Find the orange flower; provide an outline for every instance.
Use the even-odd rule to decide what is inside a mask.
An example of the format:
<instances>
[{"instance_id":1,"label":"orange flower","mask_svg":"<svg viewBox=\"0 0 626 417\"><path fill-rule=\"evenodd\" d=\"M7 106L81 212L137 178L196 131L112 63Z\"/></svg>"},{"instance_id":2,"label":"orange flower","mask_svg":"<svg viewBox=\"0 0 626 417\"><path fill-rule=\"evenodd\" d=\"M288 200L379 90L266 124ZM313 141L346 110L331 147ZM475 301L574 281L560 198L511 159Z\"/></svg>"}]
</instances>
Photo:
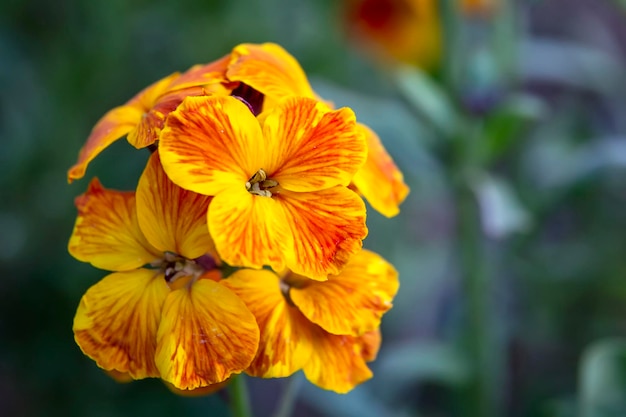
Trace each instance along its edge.
<instances>
[{"instance_id":1,"label":"orange flower","mask_svg":"<svg viewBox=\"0 0 626 417\"><path fill-rule=\"evenodd\" d=\"M96 125L80 153L78 161L68 172L68 181L82 178L89 162L113 142L127 134L130 143L137 148L149 146L157 140L166 118L182 101L187 96L212 95L232 95L240 98L248 104L255 115L272 109L285 97L300 96L320 100L311 87L304 72L297 61L280 46L272 43L258 44L242 44L234 48L230 54L213 63L193 67L182 75L174 74L150 86L127 103L108 112ZM389 217L396 215L399 211L398 207L408 193L408 187L404 184L402 175L374 132L365 126L360 125L367 138L367 142L370 147L367 164L362 168L363 173L358 177L367 177L367 183L354 184L358 190L370 203L374 209Z\"/></svg>"},{"instance_id":2,"label":"orange flower","mask_svg":"<svg viewBox=\"0 0 626 417\"><path fill-rule=\"evenodd\" d=\"M363 249L352 258L340 274L329 276L326 282L314 281L288 271L280 277L273 272L265 270L239 270L224 281L246 304L256 317L261 333L261 339L257 356L247 371L250 375L267 378L288 376L301 369L309 380L320 387L342 393L347 392L373 375L365 363L374 359L380 343L379 325L382 315L392 306L391 302L398 289L397 274L393 267L377 254Z\"/></svg>"},{"instance_id":3,"label":"orange flower","mask_svg":"<svg viewBox=\"0 0 626 417\"><path fill-rule=\"evenodd\" d=\"M385 60L392 60L429 69L436 67L440 62L442 54L442 38L440 16L437 0L346 0L346 20L350 36L362 43L364 47ZM497 6L498 0L463 0L461 3L462 11L469 15L485 15L491 12Z\"/></svg>"},{"instance_id":4,"label":"orange flower","mask_svg":"<svg viewBox=\"0 0 626 417\"><path fill-rule=\"evenodd\" d=\"M135 378L158 377L182 390L190 390L219 383L247 368L257 351L259 331L253 315L236 295L214 279L221 274L214 268L220 261L214 257L214 245L206 226L206 212L210 198L184 190L171 183L162 170L158 155L153 154L141 178L136 193L106 190L94 179L85 194L77 198L78 216L69 244L69 252L78 259L114 272L90 288L82 298L75 317L73 329L76 341L84 353L96 361L102 369Z\"/></svg>"},{"instance_id":5,"label":"orange flower","mask_svg":"<svg viewBox=\"0 0 626 417\"><path fill-rule=\"evenodd\" d=\"M68 172L68 182L82 178L89 163L101 152L114 142L126 135L129 142L137 148L147 147L157 140L167 114L178 106L186 96L201 95L229 91L225 86L226 81L223 77L227 63L226 57L205 66L195 66L182 75L175 73L156 82L139 93L125 104L109 111L98 121L80 152L76 164L72 166Z\"/></svg>"},{"instance_id":6,"label":"orange flower","mask_svg":"<svg viewBox=\"0 0 626 417\"><path fill-rule=\"evenodd\" d=\"M263 117L261 123L240 100L232 97L188 97L168 118L160 140L159 151L165 171L175 184L201 194L214 196L208 211L208 225L220 257L230 265L257 268L267 265L278 271L286 266L296 272L323 281L329 273L338 273L354 253L358 252L367 233L365 222L365 207L361 199L346 186L366 159L366 144L356 125L354 114L348 108L330 112L321 102L305 98L286 99Z\"/></svg>"},{"instance_id":7,"label":"orange flower","mask_svg":"<svg viewBox=\"0 0 626 417\"><path fill-rule=\"evenodd\" d=\"M242 44L233 49L226 77L232 81L240 81L265 95L265 108L271 108L272 104L291 96L303 96L320 100L311 87L304 72L296 60L280 46L272 43L258 44ZM360 123L359 128L365 136L368 147L368 159L353 179L353 185L368 201L375 210L388 217L392 217L399 213L399 206L408 195L409 189L404 182L402 174L389 155L374 131Z\"/></svg>"}]
</instances>

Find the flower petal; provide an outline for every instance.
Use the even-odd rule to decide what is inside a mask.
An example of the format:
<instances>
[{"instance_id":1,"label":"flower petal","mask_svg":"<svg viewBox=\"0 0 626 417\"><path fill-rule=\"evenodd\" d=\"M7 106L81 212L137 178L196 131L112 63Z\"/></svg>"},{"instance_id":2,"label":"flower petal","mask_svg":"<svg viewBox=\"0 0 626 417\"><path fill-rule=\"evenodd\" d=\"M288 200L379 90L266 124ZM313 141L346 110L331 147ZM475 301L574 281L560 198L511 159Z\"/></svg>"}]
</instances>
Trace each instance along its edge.
<instances>
[{"instance_id":1,"label":"flower petal","mask_svg":"<svg viewBox=\"0 0 626 417\"><path fill-rule=\"evenodd\" d=\"M373 208L382 214L387 217L393 217L399 213L399 206L404 200L409 192L409 188L404 182L402 173L397 167L382 144L376 133L366 126L359 123L358 127L362 130L366 139L369 151L366 163L356 174L353 179L353 183L361 194L366 198Z\"/></svg>"},{"instance_id":2,"label":"flower petal","mask_svg":"<svg viewBox=\"0 0 626 417\"><path fill-rule=\"evenodd\" d=\"M371 362L375 360L377 356L381 344L382 338L380 328L365 333L357 338L361 347L361 354L363 358L366 362Z\"/></svg>"},{"instance_id":3,"label":"flower petal","mask_svg":"<svg viewBox=\"0 0 626 417\"><path fill-rule=\"evenodd\" d=\"M214 252L214 245L207 226L207 210L211 197L198 194L182 189L169 180L162 168L158 154L154 152L151 157L139 181L136 194L138 221L142 231L146 238L154 247L163 252L173 252L189 259L197 258L205 254Z\"/></svg>"},{"instance_id":4,"label":"flower petal","mask_svg":"<svg viewBox=\"0 0 626 417\"><path fill-rule=\"evenodd\" d=\"M327 281L323 282L308 280L304 285L290 288L290 296L294 303L307 318L321 327L328 332L333 334L358 336L375 329L379 327L382 315L392 307L391 302L397 291L399 285L396 272L392 265L376 254L367 250L363 250L354 256L338 275L330 275Z\"/></svg>"},{"instance_id":5,"label":"flower petal","mask_svg":"<svg viewBox=\"0 0 626 417\"><path fill-rule=\"evenodd\" d=\"M251 375L264 378L279 377L286 377L301 369L311 355L311 337L309 329L311 325L301 313L287 302L281 291L279 279L275 273L265 270L251 270L241 269L230 276L222 282L236 293L246 304L256 318L261 334L258 353L246 373Z\"/></svg>"},{"instance_id":6,"label":"flower petal","mask_svg":"<svg viewBox=\"0 0 626 417\"><path fill-rule=\"evenodd\" d=\"M373 374L367 366L362 354L362 346L358 338L350 336L333 335L314 325L314 341L312 353L309 360L304 366L304 374L309 381L322 388L340 393L346 393L359 384L371 378Z\"/></svg>"},{"instance_id":7,"label":"flower petal","mask_svg":"<svg viewBox=\"0 0 626 417\"><path fill-rule=\"evenodd\" d=\"M123 192L104 189L98 180L94 179L90 184L86 193L76 198L75 203L79 213L69 242L68 249L71 255L81 261L91 263L94 267L115 271L122 271L135 269L151 262L159 258L161 254L147 242L141 231L137 220L135 194L131 192Z\"/></svg>"},{"instance_id":8,"label":"flower petal","mask_svg":"<svg viewBox=\"0 0 626 417\"><path fill-rule=\"evenodd\" d=\"M290 240L284 222L283 212L275 200L264 196L254 195L243 189L234 189L219 194L213 198L208 211L208 220L209 230L215 241L215 245L220 258L230 265L254 268L260 268L267 264L276 270L283 270L284 262L281 247L289 245Z\"/></svg>"},{"instance_id":9,"label":"flower petal","mask_svg":"<svg viewBox=\"0 0 626 417\"><path fill-rule=\"evenodd\" d=\"M163 94L174 80L180 75L177 72L160 80L143 90L124 105L115 108L108 112L98 121L80 152L77 162L68 172L68 182L82 178L88 165L97 155L111 144L128 133L133 131L142 120L143 115L153 106L159 96Z\"/></svg>"},{"instance_id":10,"label":"flower petal","mask_svg":"<svg viewBox=\"0 0 626 417\"><path fill-rule=\"evenodd\" d=\"M338 274L351 257L361 249L363 240L367 234L367 228L365 224L365 207L361 198L356 193L344 187L339 186L326 190L307 193L297 193L285 191L277 195L275 199L281 206L284 212L285 224L290 230L290 234L293 238L293 244L284 247L287 267L295 273L317 280L326 280L328 274Z\"/></svg>"},{"instance_id":11,"label":"flower petal","mask_svg":"<svg viewBox=\"0 0 626 417\"><path fill-rule=\"evenodd\" d=\"M226 74L231 57L229 54L208 64L200 65L195 65L186 71L172 83L171 89L176 90L185 89L191 87L202 86L206 89L207 93L216 94L228 94L228 90L222 85L227 83ZM225 89L221 91L220 87Z\"/></svg>"},{"instance_id":12,"label":"flower petal","mask_svg":"<svg viewBox=\"0 0 626 417\"><path fill-rule=\"evenodd\" d=\"M276 101L288 96L301 96L315 98L316 96L311 87L303 70L295 58L277 44L269 43L259 44L240 44L232 51L230 64L227 73L227 78L232 81L241 81L266 95L266 106L269 100Z\"/></svg>"},{"instance_id":13,"label":"flower petal","mask_svg":"<svg viewBox=\"0 0 626 417\"><path fill-rule=\"evenodd\" d=\"M175 112L170 113L160 139L159 152L165 171L172 181L184 188L204 195L215 195L226 188L237 187L245 188L245 182L263 166L264 143L258 122L245 104L232 97L203 97L187 97Z\"/></svg>"},{"instance_id":14,"label":"flower petal","mask_svg":"<svg viewBox=\"0 0 626 417\"><path fill-rule=\"evenodd\" d=\"M186 390L194 389L225 381L231 374L240 372L249 366L257 351L259 339L259 331L254 317L239 298L231 291L221 284L208 279L201 279L190 286L171 292L164 305L161 322L158 330L156 360L162 379L173 384L176 388Z\"/></svg>"},{"instance_id":15,"label":"flower petal","mask_svg":"<svg viewBox=\"0 0 626 417\"><path fill-rule=\"evenodd\" d=\"M287 99L276 109L266 117L264 124L264 136L270 144L267 151L272 153L272 159L279 168L269 175L280 183L281 187L293 191L313 191L339 185L347 186L354 175L365 162L367 155L366 143L361 131L357 129L354 113L349 109L345 108L329 112L325 104L312 99L298 97Z\"/></svg>"},{"instance_id":16,"label":"flower petal","mask_svg":"<svg viewBox=\"0 0 626 417\"><path fill-rule=\"evenodd\" d=\"M135 271L112 273L90 288L82 298L75 317L73 328L76 341L85 354L96 361L99 366L106 370L127 373L135 379L160 376L154 360L158 324L161 316L161 308L169 292L169 289L162 274L149 269L140 269Z\"/></svg>"}]
</instances>

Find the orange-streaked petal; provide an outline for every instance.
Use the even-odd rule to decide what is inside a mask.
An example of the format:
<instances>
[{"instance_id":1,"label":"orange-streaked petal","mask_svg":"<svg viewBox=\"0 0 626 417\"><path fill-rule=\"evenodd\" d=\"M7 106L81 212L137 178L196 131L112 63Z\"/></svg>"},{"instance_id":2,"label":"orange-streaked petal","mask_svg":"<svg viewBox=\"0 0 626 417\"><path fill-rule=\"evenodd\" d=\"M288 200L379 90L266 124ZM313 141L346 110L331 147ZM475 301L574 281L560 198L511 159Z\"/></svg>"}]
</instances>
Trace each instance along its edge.
<instances>
[{"instance_id":1,"label":"orange-streaked petal","mask_svg":"<svg viewBox=\"0 0 626 417\"><path fill-rule=\"evenodd\" d=\"M214 245L207 226L207 210L211 197L205 196L182 189L173 183L163 171L158 154L154 152L151 156L138 184L136 196L137 202L137 210L139 225L146 238L154 247L163 252L173 252L188 259L193 259L214 251Z\"/></svg>"},{"instance_id":2,"label":"orange-streaked petal","mask_svg":"<svg viewBox=\"0 0 626 417\"><path fill-rule=\"evenodd\" d=\"M347 393L357 385L371 378L373 374L367 366L362 353L362 346L357 337L333 335L316 326L313 326L314 334L313 338L314 342L312 353L309 360L303 367L304 373L308 380L319 387L339 393Z\"/></svg>"},{"instance_id":3,"label":"orange-streaked petal","mask_svg":"<svg viewBox=\"0 0 626 417\"><path fill-rule=\"evenodd\" d=\"M396 293L399 285L397 272L394 267L377 254L367 250L363 250L353 256L350 261L338 275L330 275L327 281L323 282L308 280L301 286L290 288L290 296L294 303L309 320L317 324L329 333L343 335L352 335L357 336L373 330L379 327L382 315L392 307L392 300Z\"/></svg>"},{"instance_id":4,"label":"orange-streaked petal","mask_svg":"<svg viewBox=\"0 0 626 417\"><path fill-rule=\"evenodd\" d=\"M131 382L134 380L132 376L128 373L126 372L122 372L114 370L108 370L110 371L105 371L105 373L117 382L123 384Z\"/></svg>"},{"instance_id":5,"label":"orange-streaked petal","mask_svg":"<svg viewBox=\"0 0 626 417\"><path fill-rule=\"evenodd\" d=\"M378 354L382 339L380 328L371 331L364 334L357 338L359 343L361 347L361 354L363 358L366 362L371 362L375 360Z\"/></svg>"},{"instance_id":6,"label":"orange-streaked petal","mask_svg":"<svg viewBox=\"0 0 626 417\"><path fill-rule=\"evenodd\" d=\"M172 181L184 188L206 195L215 195L226 188L239 187L245 190L245 182L263 166L264 142L258 122L245 104L232 97L203 97L187 97L175 112L170 113L160 139L159 152L164 169Z\"/></svg>"},{"instance_id":7,"label":"orange-streaked petal","mask_svg":"<svg viewBox=\"0 0 626 417\"><path fill-rule=\"evenodd\" d=\"M75 339L82 351L104 369L127 373L135 379L150 377L156 377L160 375L155 363L156 337L163 304L170 291L166 283L163 275L153 270L141 269L135 271L112 273L90 288L82 298L75 317L73 328Z\"/></svg>"},{"instance_id":8,"label":"orange-streaked petal","mask_svg":"<svg viewBox=\"0 0 626 417\"><path fill-rule=\"evenodd\" d=\"M231 55L231 60L227 73L227 78L232 81L240 81L252 87L256 90L266 95L266 106L269 100L274 102L288 96L300 96L316 98L304 72L297 60L280 46L272 43L257 44L241 44L234 48Z\"/></svg>"},{"instance_id":9,"label":"orange-streaked petal","mask_svg":"<svg viewBox=\"0 0 626 417\"><path fill-rule=\"evenodd\" d=\"M393 217L399 213L399 206L404 200L409 192L409 188L404 182L403 175L385 149L376 133L365 125L359 124L359 128L363 131L369 150L367 160L365 164L356 174L353 179L353 183L361 194L366 198L373 208L382 214L387 217Z\"/></svg>"},{"instance_id":10,"label":"orange-streaked petal","mask_svg":"<svg viewBox=\"0 0 626 417\"><path fill-rule=\"evenodd\" d=\"M163 381L167 388L173 393L180 396L187 397L195 397L211 395L224 388L230 383L230 378L220 383L214 384L199 388L188 390L182 390L177 388L172 384L166 381Z\"/></svg>"},{"instance_id":11,"label":"orange-streaked petal","mask_svg":"<svg viewBox=\"0 0 626 417\"><path fill-rule=\"evenodd\" d=\"M275 199L252 194L244 189L234 189L219 194L213 198L208 211L208 220L209 230L214 239L217 251L221 259L232 266L240 266L254 268L260 268L266 265L272 266L276 271L284 268L284 260L281 248L290 245L290 236L284 223L284 214Z\"/></svg>"},{"instance_id":12,"label":"orange-streaked petal","mask_svg":"<svg viewBox=\"0 0 626 417\"><path fill-rule=\"evenodd\" d=\"M151 262L161 257L160 253L150 245L140 230L137 218L135 192L123 192L105 189L97 179L93 179L86 193L76 198L75 204L78 210L78 215L68 247L70 254L80 261L91 263L95 267L113 271L122 271L135 269Z\"/></svg>"},{"instance_id":13,"label":"orange-streaked petal","mask_svg":"<svg viewBox=\"0 0 626 417\"><path fill-rule=\"evenodd\" d=\"M285 224L290 230L293 244L284 248L287 267L296 273L312 279L325 281L329 274L338 274L352 256L362 248L362 241L367 234L365 205L359 195L344 187L338 186L330 189L307 193L297 193L284 191L275 198L280 204L284 212Z\"/></svg>"},{"instance_id":14,"label":"orange-streaked petal","mask_svg":"<svg viewBox=\"0 0 626 417\"><path fill-rule=\"evenodd\" d=\"M253 270L241 269L230 276L222 282L235 292L246 304L257 320L261 333L258 354L246 372L252 376L268 378L273 377L287 377L300 369L308 360L311 354L310 329L311 323L294 307L288 304L281 292L279 277L274 273L267 270Z\"/></svg>"},{"instance_id":15,"label":"orange-streaked petal","mask_svg":"<svg viewBox=\"0 0 626 417\"><path fill-rule=\"evenodd\" d=\"M176 388L186 390L194 389L225 381L232 373L239 373L248 367L256 353L259 341L259 330L254 317L243 302L231 291L223 285L208 279L200 279L188 287L171 292L164 305L161 322L158 330L156 360L162 379L173 384Z\"/></svg>"},{"instance_id":16,"label":"orange-streaked petal","mask_svg":"<svg viewBox=\"0 0 626 417\"><path fill-rule=\"evenodd\" d=\"M263 133L269 145L267 151L272 153L272 160L276 162L277 170L267 173L284 188L293 191L313 191L328 188L337 185L347 186L354 175L365 162L367 155L367 147L363 134L357 127L354 113L348 107L330 112L322 102L307 98L296 97L285 100L265 118Z\"/></svg>"},{"instance_id":17,"label":"orange-streaked petal","mask_svg":"<svg viewBox=\"0 0 626 417\"><path fill-rule=\"evenodd\" d=\"M231 58L230 54L210 63L202 65L195 65L186 71L172 83L171 89L176 90L185 89L190 87L201 86L207 89L207 92L214 94L227 93L227 90L221 91L219 86L228 82L225 76Z\"/></svg>"},{"instance_id":18,"label":"orange-streaked petal","mask_svg":"<svg viewBox=\"0 0 626 417\"><path fill-rule=\"evenodd\" d=\"M144 110L133 105L124 105L115 108L106 113L96 124L86 142L81 149L76 163L68 170L68 182L82 178L85 174L88 165L97 155L114 142L130 132L134 129L141 119Z\"/></svg>"},{"instance_id":19,"label":"orange-streaked petal","mask_svg":"<svg viewBox=\"0 0 626 417\"><path fill-rule=\"evenodd\" d=\"M68 172L68 182L82 178L89 163L101 152L111 144L125 135L133 131L142 120L143 115L153 106L159 96L163 94L171 84L179 76L177 72L160 80L143 90L125 104L109 111L98 121L80 152L77 162Z\"/></svg>"}]
</instances>

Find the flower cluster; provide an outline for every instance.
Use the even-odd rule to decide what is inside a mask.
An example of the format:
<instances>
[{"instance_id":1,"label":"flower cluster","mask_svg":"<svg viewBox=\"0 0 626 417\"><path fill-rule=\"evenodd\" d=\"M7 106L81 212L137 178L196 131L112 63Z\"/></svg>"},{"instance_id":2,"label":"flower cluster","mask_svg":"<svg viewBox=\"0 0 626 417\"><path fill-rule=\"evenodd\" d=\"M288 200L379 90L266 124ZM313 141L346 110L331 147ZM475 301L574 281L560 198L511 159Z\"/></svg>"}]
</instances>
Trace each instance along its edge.
<instances>
[{"instance_id":1,"label":"flower cluster","mask_svg":"<svg viewBox=\"0 0 626 417\"><path fill-rule=\"evenodd\" d=\"M380 342L379 323L398 289L397 273L387 260L361 247L367 233L365 200L383 216L395 216L408 191L401 174L373 131L358 122L350 108L335 109L316 95L297 61L277 44L241 44L220 60L168 76L148 87L125 104L107 112L95 126L68 175L69 182L83 177L90 161L113 142L125 136L131 145L152 151L135 191L125 192L104 188L96 178L76 201L78 214L68 251L77 259L112 272L85 292L78 308L73 327L76 342L101 368L131 379L158 377L179 390L193 390L221 384L232 375L244 372L257 377L286 377L301 369L312 383L329 390L345 393L372 376L367 363L375 358Z\"/></svg>"}]
</instances>

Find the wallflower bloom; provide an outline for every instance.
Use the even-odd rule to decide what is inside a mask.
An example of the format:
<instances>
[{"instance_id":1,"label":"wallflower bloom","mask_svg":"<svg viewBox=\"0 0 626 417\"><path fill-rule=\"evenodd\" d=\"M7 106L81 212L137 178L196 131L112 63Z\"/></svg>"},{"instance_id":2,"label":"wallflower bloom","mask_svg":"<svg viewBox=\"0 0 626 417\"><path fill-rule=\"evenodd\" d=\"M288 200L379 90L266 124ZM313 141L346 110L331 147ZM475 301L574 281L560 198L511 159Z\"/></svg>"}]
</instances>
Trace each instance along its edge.
<instances>
[{"instance_id":1,"label":"wallflower bloom","mask_svg":"<svg viewBox=\"0 0 626 417\"><path fill-rule=\"evenodd\" d=\"M253 315L235 294L217 281L221 274L214 268L218 262L214 255L214 246L206 225L206 212L210 198L184 190L174 185L163 172L157 154L153 154L141 178L136 193L106 190L94 179L85 194L77 198L76 203L79 213L69 244L69 252L78 259L114 272L90 288L82 298L75 317L73 329L76 341L86 355L94 359L101 368L135 378L159 377L178 389L190 390L225 381L232 374L246 369L256 354L259 338L259 331Z\"/></svg>"},{"instance_id":2,"label":"wallflower bloom","mask_svg":"<svg viewBox=\"0 0 626 417\"><path fill-rule=\"evenodd\" d=\"M282 100L288 97L299 96L320 100L311 87L304 72L298 62L280 46L271 43L259 44L242 44L234 48L230 54L210 64L196 66L181 75L176 73L157 82L140 93L127 103L108 112L96 125L80 153L77 163L68 171L68 181L82 178L90 161L113 142L126 135L133 146L140 148L155 144L168 114L176 108L185 97L204 95L237 96L247 102L255 115L272 109ZM363 125L359 125L369 146L368 161L354 177L353 185L370 203L374 209L389 217L396 215L399 211L398 207L408 193L408 187L404 184L402 175L374 132Z\"/></svg>"},{"instance_id":3,"label":"wallflower bloom","mask_svg":"<svg viewBox=\"0 0 626 417\"><path fill-rule=\"evenodd\" d=\"M227 79L245 83L264 95L266 108L286 97L301 96L321 100L312 89L304 72L298 62L280 46L272 43L259 44L242 44L233 49L231 61L227 73ZM365 138L368 146L368 155L366 164L355 174L352 184L367 200L375 210L388 217L393 217L399 213L399 206L408 195L409 189L404 182L402 174L389 155L375 132L359 122L358 126Z\"/></svg>"},{"instance_id":4,"label":"wallflower bloom","mask_svg":"<svg viewBox=\"0 0 626 417\"><path fill-rule=\"evenodd\" d=\"M442 38L440 16L437 0L346 0L346 7L345 18L350 36L361 43L364 47L385 60L392 60L429 69L436 67L440 62L442 54ZM468 16L486 15L492 12L497 6L498 0L463 0L461 4L462 10Z\"/></svg>"},{"instance_id":5,"label":"wallflower bloom","mask_svg":"<svg viewBox=\"0 0 626 417\"><path fill-rule=\"evenodd\" d=\"M330 111L321 102L305 98L287 98L260 119L255 118L247 105L232 97L188 97L168 118L160 140L159 151L164 169L172 180L182 187L204 195L214 196L208 211L208 225L220 257L230 265L257 268L267 265L278 271L287 267L300 274L324 281L329 273L338 273L352 255L358 252L367 233L365 222L365 207L360 197L347 187L355 173L366 160L366 144L356 125L354 114L348 109Z\"/></svg>"},{"instance_id":6,"label":"wallflower bloom","mask_svg":"<svg viewBox=\"0 0 626 417\"><path fill-rule=\"evenodd\" d=\"M279 274L265 270L239 270L224 281L246 304L256 317L261 331L261 339L257 356L247 371L250 375L267 378L272 377L286 377L301 369L311 382L325 389L345 393L373 375L365 363L375 358L380 342L379 326L382 315L392 306L391 302L398 289L397 274L393 267L377 254L363 249L352 258L339 275L331 275L323 282L311 280L289 271Z\"/></svg>"}]
</instances>

